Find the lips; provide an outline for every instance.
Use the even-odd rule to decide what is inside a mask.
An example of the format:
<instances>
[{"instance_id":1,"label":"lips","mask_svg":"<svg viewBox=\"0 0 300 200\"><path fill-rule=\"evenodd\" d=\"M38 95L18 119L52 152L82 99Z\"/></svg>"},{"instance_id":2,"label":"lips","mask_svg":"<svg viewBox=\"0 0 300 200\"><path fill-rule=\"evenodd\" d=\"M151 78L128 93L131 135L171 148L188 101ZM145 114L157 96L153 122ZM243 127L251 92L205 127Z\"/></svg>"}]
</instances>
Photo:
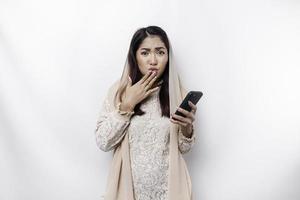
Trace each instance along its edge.
<instances>
[{"instance_id":1,"label":"lips","mask_svg":"<svg viewBox=\"0 0 300 200\"><path fill-rule=\"evenodd\" d=\"M158 70L157 68L149 68L148 70L152 72L156 72L157 74Z\"/></svg>"}]
</instances>

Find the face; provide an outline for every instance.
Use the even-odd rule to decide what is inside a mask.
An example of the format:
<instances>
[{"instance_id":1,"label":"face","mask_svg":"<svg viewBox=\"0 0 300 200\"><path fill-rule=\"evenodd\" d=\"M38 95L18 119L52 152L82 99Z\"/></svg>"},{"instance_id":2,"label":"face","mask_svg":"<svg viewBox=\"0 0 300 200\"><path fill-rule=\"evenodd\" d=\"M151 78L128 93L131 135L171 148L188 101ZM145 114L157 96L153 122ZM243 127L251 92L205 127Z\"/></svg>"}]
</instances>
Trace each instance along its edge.
<instances>
[{"instance_id":1,"label":"face","mask_svg":"<svg viewBox=\"0 0 300 200\"><path fill-rule=\"evenodd\" d=\"M136 53L136 57L139 68L139 69L144 76L148 71L152 71L156 72L158 77L160 77L163 73L166 67L166 65L168 61L168 53L167 49L165 45L158 36L147 36L143 41L139 47Z\"/></svg>"}]
</instances>

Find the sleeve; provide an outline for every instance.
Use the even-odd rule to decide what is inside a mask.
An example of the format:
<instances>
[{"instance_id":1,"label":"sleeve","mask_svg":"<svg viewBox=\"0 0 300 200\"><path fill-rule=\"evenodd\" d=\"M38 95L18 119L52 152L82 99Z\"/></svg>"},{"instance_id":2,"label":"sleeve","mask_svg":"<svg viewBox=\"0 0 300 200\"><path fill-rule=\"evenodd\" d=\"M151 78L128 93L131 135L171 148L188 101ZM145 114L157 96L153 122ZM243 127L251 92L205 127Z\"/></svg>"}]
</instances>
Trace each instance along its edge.
<instances>
[{"instance_id":1,"label":"sleeve","mask_svg":"<svg viewBox=\"0 0 300 200\"><path fill-rule=\"evenodd\" d=\"M192 131L191 137L186 137L183 133L183 132L180 127L179 131L178 140L178 145L179 151L183 154L184 154L190 151L194 144L195 144L195 140L196 138L194 132L194 128Z\"/></svg>"},{"instance_id":2,"label":"sleeve","mask_svg":"<svg viewBox=\"0 0 300 200\"><path fill-rule=\"evenodd\" d=\"M109 103L107 99L108 98L106 98L103 103L102 108L98 116L96 124L95 135L96 143L99 148L105 152L112 150L117 147L124 137L126 128L129 126L130 122L130 117L132 116L121 115L119 111L117 109L112 111L109 111Z\"/></svg>"}]
</instances>

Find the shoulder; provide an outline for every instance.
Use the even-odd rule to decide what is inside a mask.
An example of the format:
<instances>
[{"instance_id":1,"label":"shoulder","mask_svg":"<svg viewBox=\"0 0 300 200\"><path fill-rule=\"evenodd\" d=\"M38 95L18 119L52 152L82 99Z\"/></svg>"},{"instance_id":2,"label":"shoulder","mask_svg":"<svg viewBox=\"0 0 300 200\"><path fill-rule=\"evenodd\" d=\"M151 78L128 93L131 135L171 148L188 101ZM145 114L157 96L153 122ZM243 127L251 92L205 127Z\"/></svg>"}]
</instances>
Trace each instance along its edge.
<instances>
[{"instance_id":1,"label":"shoulder","mask_svg":"<svg viewBox=\"0 0 300 200\"><path fill-rule=\"evenodd\" d=\"M111 85L109 89L109 91L113 90L117 90L120 84L120 79L116 80L111 84Z\"/></svg>"},{"instance_id":2,"label":"shoulder","mask_svg":"<svg viewBox=\"0 0 300 200\"><path fill-rule=\"evenodd\" d=\"M119 87L120 83L120 79L117 80L115 80L112 84L111 83L106 93L107 94L107 98L111 97L115 95Z\"/></svg>"}]
</instances>

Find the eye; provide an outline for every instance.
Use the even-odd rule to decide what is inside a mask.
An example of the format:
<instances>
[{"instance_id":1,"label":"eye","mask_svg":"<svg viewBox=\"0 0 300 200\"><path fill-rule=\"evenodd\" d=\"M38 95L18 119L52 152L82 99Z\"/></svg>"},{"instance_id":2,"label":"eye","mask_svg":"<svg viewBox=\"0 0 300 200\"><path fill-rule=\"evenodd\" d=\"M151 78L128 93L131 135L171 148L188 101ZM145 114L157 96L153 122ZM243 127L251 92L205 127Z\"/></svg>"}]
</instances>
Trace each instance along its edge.
<instances>
[{"instance_id":1,"label":"eye","mask_svg":"<svg viewBox=\"0 0 300 200\"><path fill-rule=\"evenodd\" d=\"M145 56L149 54L147 51L144 51L140 53L142 54L140 55L144 55Z\"/></svg>"},{"instance_id":2,"label":"eye","mask_svg":"<svg viewBox=\"0 0 300 200\"><path fill-rule=\"evenodd\" d=\"M158 54L160 55L164 55L166 53L163 51L159 51Z\"/></svg>"}]
</instances>

